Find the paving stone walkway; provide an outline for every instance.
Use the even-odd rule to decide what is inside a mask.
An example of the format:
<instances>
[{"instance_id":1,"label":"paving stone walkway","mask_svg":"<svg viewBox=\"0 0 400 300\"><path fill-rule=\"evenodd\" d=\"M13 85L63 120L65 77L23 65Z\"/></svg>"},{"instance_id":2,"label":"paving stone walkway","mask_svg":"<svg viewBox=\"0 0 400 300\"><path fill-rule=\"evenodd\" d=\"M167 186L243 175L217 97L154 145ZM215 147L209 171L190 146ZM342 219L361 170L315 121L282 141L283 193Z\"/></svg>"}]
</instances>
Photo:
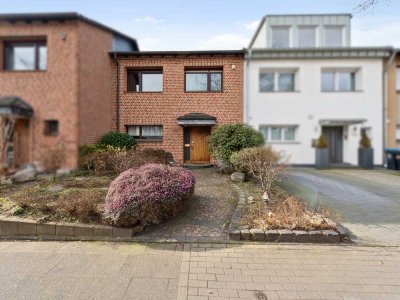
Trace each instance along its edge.
<instances>
[{"instance_id":1,"label":"paving stone walkway","mask_svg":"<svg viewBox=\"0 0 400 300\"><path fill-rule=\"evenodd\" d=\"M232 215L235 209L237 201L233 186L230 184L229 176L218 174L214 168L191 170L194 174L196 178L195 194L192 199L187 202L184 211L180 213L177 217L159 225L149 227L142 233L136 237L137 240L142 241L171 240L185 242L196 241L203 241L224 240L228 240L227 230Z\"/></svg>"},{"instance_id":2,"label":"paving stone walkway","mask_svg":"<svg viewBox=\"0 0 400 300\"><path fill-rule=\"evenodd\" d=\"M297 184L293 188L305 199L314 204L320 203L321 207L326 207L340 215L341 223L351 232L352 238L356 243L379 245L389 245L396 246L400 245L400 174L383 170L329 170L319 171L312 169L291 169L288 181Z\"/></svg>"},{"instance_id":3,"label":"paving stone walkway","mask_svg":"<svg viewBox=\"0 0 400 300\"><path fill-rule=\"evenodd\" d=\"M158 299L162 300L183 299L347 299L400 299L400 252L398 248L388 247L364 247L356 246L236 244L202 243L178 243L166 244L146 243L46 242L0 241L0 299Z\"/></svg>"}]
</instances>

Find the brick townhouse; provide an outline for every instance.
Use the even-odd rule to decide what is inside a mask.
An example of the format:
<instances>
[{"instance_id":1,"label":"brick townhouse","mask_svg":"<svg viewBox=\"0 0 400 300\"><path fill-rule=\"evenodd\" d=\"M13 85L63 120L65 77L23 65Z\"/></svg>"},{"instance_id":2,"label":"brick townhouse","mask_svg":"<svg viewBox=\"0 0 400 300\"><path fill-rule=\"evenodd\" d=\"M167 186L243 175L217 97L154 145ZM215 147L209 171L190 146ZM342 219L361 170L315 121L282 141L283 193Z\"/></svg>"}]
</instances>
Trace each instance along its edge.
<instances>
[{"instance_id":1,"label":"brick townhouse","mask_svg":"<svg viewBox=\"0 0 400 300\"><path fill-rule=\"evenodd\" d=\"M138 46L135 40L113 29L75 13L47 13L45 14L0 14L0 87L0 112L2 133L0 137L1 162L14 166L19 166L29 162L40 161L52 149L59 147L65 152L66 160L63 167L72 168L77 167L78 153L78 146L94 140L112 128L111 83L111 61L108 51L138 51Z\"/></svg>"},{"instance_id":2,"label":"brick townhouse","mask_svg":"<svg viewBox=\"0 0 400 300\"><path fill-rule=\"evenodd\" d=\"M210 163L210 156L208 150L207 140L211 132L223 124L243 122L243 85L244 51L196 51L128 52L111 52L110 55L113 59L113 119L114 129L130 134L136 138L139 148L144 147L162 148L172 153L177 163Z\"/></svg>"}]
</instances>

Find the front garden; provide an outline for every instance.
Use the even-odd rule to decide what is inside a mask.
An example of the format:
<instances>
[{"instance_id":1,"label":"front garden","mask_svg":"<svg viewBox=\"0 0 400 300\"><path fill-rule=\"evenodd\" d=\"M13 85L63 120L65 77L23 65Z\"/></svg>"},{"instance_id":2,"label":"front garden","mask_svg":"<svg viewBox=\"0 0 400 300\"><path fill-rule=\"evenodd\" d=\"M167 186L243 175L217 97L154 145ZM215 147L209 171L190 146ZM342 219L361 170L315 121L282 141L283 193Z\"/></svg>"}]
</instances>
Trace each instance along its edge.
<instances>
[{"instance_id":1,"label":"front garden","mask_svg":"<svg viewBox=\"0 0 400 300\"><path fill-rule=\"evenodd\" d=\"M80 169L69 174L61 176L56 176L57 159L53 159L49 174L41 174L26 182L14 184L8 182L0 184L0 217L15 217L27 220L34 220L39 224L50 222L63 222L79 224L99 224L130 228L148 238L193 239L227 239L230 218L234 213L237 201L234 196L234 189L229 182L232 177L246 194L246 204L239 221L238 230L259 230L264 231L280 229L291 230L338 230L329 213L309 208L302 200L284 191L279 185L280 177L285 176L284 157L265 146L262 135L244 124L223 125L212 134L209 141L211 153L217 163L217 169L191 171L170 164L174 161L171 154L162 150L147 149L137 150L133 139L126 135L118 133L107 134L98 145L83 146L80 150Z\"/></svg>"}]
</instances>

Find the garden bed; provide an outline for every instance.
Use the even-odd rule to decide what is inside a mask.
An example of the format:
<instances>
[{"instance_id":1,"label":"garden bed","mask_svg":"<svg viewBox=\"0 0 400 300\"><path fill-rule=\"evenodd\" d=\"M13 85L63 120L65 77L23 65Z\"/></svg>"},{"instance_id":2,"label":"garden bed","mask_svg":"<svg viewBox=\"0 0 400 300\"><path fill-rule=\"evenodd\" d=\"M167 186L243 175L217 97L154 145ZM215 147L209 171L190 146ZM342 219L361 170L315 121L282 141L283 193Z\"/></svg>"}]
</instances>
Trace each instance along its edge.
<instances>
[{"instance_id":1,"label":"garden bed","mask_svg":"<svg viewBox=\"0 0 400 300\"><path fill-rule=\"evenodd\" d=\"M262 198L262 189L254 181L249 181L237 184L239 203L243 202L242 207L238 206L236 217L237 222L236 226L231 226L230 231L230 235L231 239L273 242L320 242L335 243L345 239L345 233L338 223L338 217L331 214L327 211L319 209L311 209L299 198L289 194L277 184L273 185L269 197L269 201L265 202Z\"/></svg>"},{"instance_id":2,"label":"garden bed","mask_svg":"<svg viewBox=\"0 0 400 300\"><path fill-rule=\"evenodd\" d=\"M0 184L0 215L4 217L15 217L34 220L40 223L49 222L62 222L92 224L102 224L102 212L104 203L108 188L112 178L105 176L78 176L71 175L54 179L50 176L43 176L33 181L21 184Z\"/></svg>"}]
</instances>

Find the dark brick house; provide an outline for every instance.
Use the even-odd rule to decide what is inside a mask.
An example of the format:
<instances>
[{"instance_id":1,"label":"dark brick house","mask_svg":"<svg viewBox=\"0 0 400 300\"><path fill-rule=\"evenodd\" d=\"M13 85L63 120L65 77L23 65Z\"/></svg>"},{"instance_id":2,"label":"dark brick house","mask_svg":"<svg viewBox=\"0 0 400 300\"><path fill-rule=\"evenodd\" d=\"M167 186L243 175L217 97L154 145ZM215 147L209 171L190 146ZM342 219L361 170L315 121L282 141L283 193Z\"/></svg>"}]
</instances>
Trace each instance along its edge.
<instances>
[{"instance_id":1,"label":"dark brick house","mask_svg":"<svg viewBox=\"0 0 400 300\"><path fill-rule=\"evenodd\" d=\"M138 46L135 40L104 25L75 13L47 13L45 14L0 14L0 87L0 111L1 121L0 146L1 162L16 166L35 161L39 161L54 147L63 147L66 160L63 168L73 168L77 166L79 145L91 142L112 128L112 83L112 61L108 55L108 51L138 51Z\"/></svg>"},{"instance_id":2,"label":"dark brick house","mask_svg":"<svg viewBox=\"0 0 400 300\"><path fill-rule=\"evenodd\" d=\"M109 54L113 59L113 128L129 134L136 138L139 148L143 147L162 148L172 153L177 163L210 163L207 140L211 132L223 124L243 122L243 83L244 51L191 51L123 52L114 51Z\"/></svg>"}]
</instances>

